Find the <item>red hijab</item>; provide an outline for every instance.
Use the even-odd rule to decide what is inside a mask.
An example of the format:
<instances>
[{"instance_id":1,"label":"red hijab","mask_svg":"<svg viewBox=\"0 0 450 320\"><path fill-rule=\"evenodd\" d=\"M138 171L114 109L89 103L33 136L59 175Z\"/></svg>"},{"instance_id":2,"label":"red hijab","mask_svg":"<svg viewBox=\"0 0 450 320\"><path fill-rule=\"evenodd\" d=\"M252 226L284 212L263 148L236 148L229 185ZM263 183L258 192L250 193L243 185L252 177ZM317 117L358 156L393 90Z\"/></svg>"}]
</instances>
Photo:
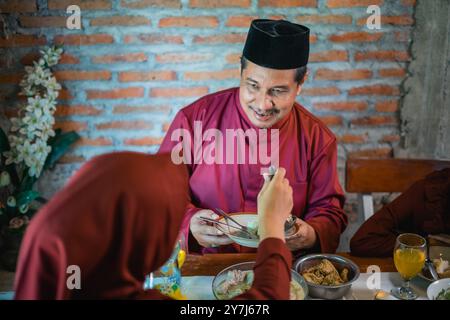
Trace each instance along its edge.
<instances>
[{"instance_id":1,"label":"red hijab","mask_svg":"<svg viewBox=\"0 0 450 320\"><path fill-rule=\"evenodd\" d=\"M15 282L15 299L94 299L163 298L156 290L143 291L144 276L159 268L169 257L174 247L188 200L188 174L185 167L174 165L168 155L150 155L128 152L120 152L96 157L84 165L58 194L38 212L31 222L24 237L20 252ZM81 273L81 289L68 289L67 280L74 272L67 268L72 265L79 266Z\"/></svg>"}]
</instances>

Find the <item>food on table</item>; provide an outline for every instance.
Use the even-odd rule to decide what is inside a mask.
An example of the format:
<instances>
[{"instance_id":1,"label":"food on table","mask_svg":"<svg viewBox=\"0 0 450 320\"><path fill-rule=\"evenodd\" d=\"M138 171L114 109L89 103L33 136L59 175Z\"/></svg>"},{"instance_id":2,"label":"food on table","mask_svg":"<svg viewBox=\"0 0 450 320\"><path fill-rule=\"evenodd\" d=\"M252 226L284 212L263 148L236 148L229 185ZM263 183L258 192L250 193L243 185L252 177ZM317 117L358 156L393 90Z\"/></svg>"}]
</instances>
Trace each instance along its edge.
<instances>
[{"instance_id":1,"label":"food on table","mask_svg":"<svg viewBox=\"0 0 450 320\"><path fill-rule=\"evenodd\" d=\"M305 296L304 290L298 282L294 280L291 280L290 285L290 300L304 300Z\"/></svg>"},{"instance_id":2,"label":"food on table","mask_svg":"<svg viewBox=\"0 0 450 320\"><path fill-rule=\"evenodd\" d=\"M247 224L247 228L250 229L250 232L255 233L253 234L258 235L258 221L256 220L252 221L249 221Z\"/></svg>"},{"instance_id":3,"label":"food on table","mask_svg":"<svg viewBox=\"0 0 450 320\"><path fill-rule=\"evenodd\" d=\"M340 273L337 270L333 264L327 259L322 259L322 261L316 265L305 270L302 274L306 281L315 284L319 285L332 286L342 284L348 281L348 275L349 271L347 268L343 268Z\"/></svg>"},{"instance_id":4,"label":"food on table","mask_svg":"<svg viewBox=\"0 0 450 320\"><path fill-rule=\"evenodd\" d=\"M438 259L433 259L433 262L437 272L440 278L450 278L450 270L449 261L441 259L443 258L441 257Z\"/></svg>"},{"instance_id":5,"label":"food on table","mask_svg":"<svg viewBox=\"0 0 450 320\"><path fill-rule=\"evenodd\" d=\"M253 271L249 270L245 271L239 270L231 270L226 274L226 279L221 282L217 287L216 292L217 297L221 300L228 300L243 293L251 288L254 276ZM295 280L291 280L290 287L290 300L302 300L306 297L303 289L299 283Z\"/></svg>"},{"instance_id":6,"label":"food on table","mask_svg":"<svg viewBox=\"0 0 450 320\"><path fill-rule=\"evenodd\" d=\"M251 285L253 281L253 273L250 271L232 270L227 273L225 280L219 284L217 288L216 293L219 299L223 300L230 299L241 294L250 289Z\"/></svg>"},{"instance_id":7,"label":"food on table","mask_svg":"<svg viewBox=\"0 0 450 320\"><path fill-rule=\"evenodd\" d=\"M258 229L258 222L256 219L255 221L251 221L246 224L246 228L247 227L249 232L255 236L252 238L251 238L249 234L243 231L239 230L233 228L229 229L229 234L233 235L233 236L246 239L257 239L259 238Z\"/></svg>"},{"instance_id":8,"label":"food on table","mask_svg":"<svg viewBox=\"0 0 450 320\"><path fill-rule=\"evenodd\" d=\"M252 234L256 235L259 239L258 226L258 220L255 220L247 222L246 226ZM249 235L243 231L232 229L231 231L230 229L230 234L242 238L250 239ZM290 227L285 233L286 236L289 236L293 235L296 231L295 227Z\"/></svg>"},{"instance_id":9,"label":"food on table","mask_svg":"<svg viewBox=\"0 0 450 320\"><path fill-rule=\"evenodd\" d=\"M442 289L436 297L435 300L450 300L450 288L446 288L448 289Z\"/></svg>"}]
</instances>

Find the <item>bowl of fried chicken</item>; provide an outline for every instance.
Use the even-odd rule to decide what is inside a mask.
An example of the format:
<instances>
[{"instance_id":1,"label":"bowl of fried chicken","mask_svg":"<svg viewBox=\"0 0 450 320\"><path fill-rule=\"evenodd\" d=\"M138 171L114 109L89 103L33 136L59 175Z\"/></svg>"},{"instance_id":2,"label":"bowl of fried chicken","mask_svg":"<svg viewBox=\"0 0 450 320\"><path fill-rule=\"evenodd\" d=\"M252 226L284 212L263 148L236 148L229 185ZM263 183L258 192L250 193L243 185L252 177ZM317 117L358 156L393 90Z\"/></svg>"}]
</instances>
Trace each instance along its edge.
<instances>
[{"instance_id":1,"label":"bowl of fried chicken","mask_svg":"<svg viewBox=\"0 0 450 320\"><path fill-rule=\"evenodd\" d=\"M294 270L303 276L307 283L310 297L322 299L342 299L349 291L352 285L358 278L360 274L359 267L352 261L342 256L331 254L312 254L299 258L294 265Z\"/></svg>"}]
</instances>

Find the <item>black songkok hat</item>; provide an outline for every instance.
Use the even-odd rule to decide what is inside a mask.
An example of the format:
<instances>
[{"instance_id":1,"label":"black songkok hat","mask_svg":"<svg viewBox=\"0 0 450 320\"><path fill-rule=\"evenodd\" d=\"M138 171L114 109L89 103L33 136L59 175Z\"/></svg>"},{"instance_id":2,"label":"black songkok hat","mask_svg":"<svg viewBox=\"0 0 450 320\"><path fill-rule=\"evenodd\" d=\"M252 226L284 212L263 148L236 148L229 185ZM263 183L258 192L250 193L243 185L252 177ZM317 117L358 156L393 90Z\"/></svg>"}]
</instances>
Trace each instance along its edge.
<instances>
[{"instance_id":1,"label":"black songkok hat","mask_svg":"<svg viewBox=\"0 0 450 320\"><path fill-rule=\"evenodd\" d=\"M301 25L282 20L257 19L252 21L247 37L243 52L243 56L248 60L260 66L275 69L294 69L307 65L309 54L309 28Z\"/></svg>"}]
</instances>

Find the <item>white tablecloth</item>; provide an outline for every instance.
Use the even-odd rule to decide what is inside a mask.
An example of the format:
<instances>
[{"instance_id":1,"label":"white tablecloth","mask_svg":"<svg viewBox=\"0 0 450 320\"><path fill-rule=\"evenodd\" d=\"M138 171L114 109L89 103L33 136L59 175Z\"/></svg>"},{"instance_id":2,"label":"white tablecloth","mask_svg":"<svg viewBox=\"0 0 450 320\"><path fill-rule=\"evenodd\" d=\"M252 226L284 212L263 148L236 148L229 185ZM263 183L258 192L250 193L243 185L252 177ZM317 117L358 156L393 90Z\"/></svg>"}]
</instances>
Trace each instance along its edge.
<instances>
[{"instance_id":1,"label":"white tablecloth","mask_svg":"<svg viewBox=\"0 0 450 320\"><path fill-rule=\"evenodd\" d=\"M352 300L373 300L376 292L383 290L388 293L389 293L392 288L401 284L401 279L398 273L391 272L393 273L381 273L380 289L369 289L367 285L367 280L371 274L366 273L362 273L356 282L354 282L350 291L343 299ZM211 300L215 299L212 290L212 286L213 276L187 276L182 278L182 292L186 295L189 300ZM419 300L423 300L427 299L426 290L430 282L417 276L416 278L411 281L411 286L419 295ZM8 300L13 298L13 292L0 292L0 300ZM388 299L398 300L397 299L389 295Z\"/></svg>"},{"instance_id":2,"label":"white tablecloth","mask_svg":"<svg viewBox=\"0 0 450 320\"><path fill-rule=\"evenodd\" d=\"M391 289L401 284L402 281L398 273L394 272L388 273L381 273L380 289L369 289L367 282L368 279L371 274L365 273L361 273L357 281L355 281L347 295L343 297L343 299L352 300L373 300L375 295L379 290L383 290L388 293L389 293ZM212 290L212 282L214 277L210 276L191 276L182 278L182 292L186 295L189 300L210 300L215 299ZM423 300L427 299L426 290L430 282L417 276L416 278L411 281L411 286L419 295L418 299ZM387 299L398 300L390 295Z\"/></svg>"}]
</instances>

